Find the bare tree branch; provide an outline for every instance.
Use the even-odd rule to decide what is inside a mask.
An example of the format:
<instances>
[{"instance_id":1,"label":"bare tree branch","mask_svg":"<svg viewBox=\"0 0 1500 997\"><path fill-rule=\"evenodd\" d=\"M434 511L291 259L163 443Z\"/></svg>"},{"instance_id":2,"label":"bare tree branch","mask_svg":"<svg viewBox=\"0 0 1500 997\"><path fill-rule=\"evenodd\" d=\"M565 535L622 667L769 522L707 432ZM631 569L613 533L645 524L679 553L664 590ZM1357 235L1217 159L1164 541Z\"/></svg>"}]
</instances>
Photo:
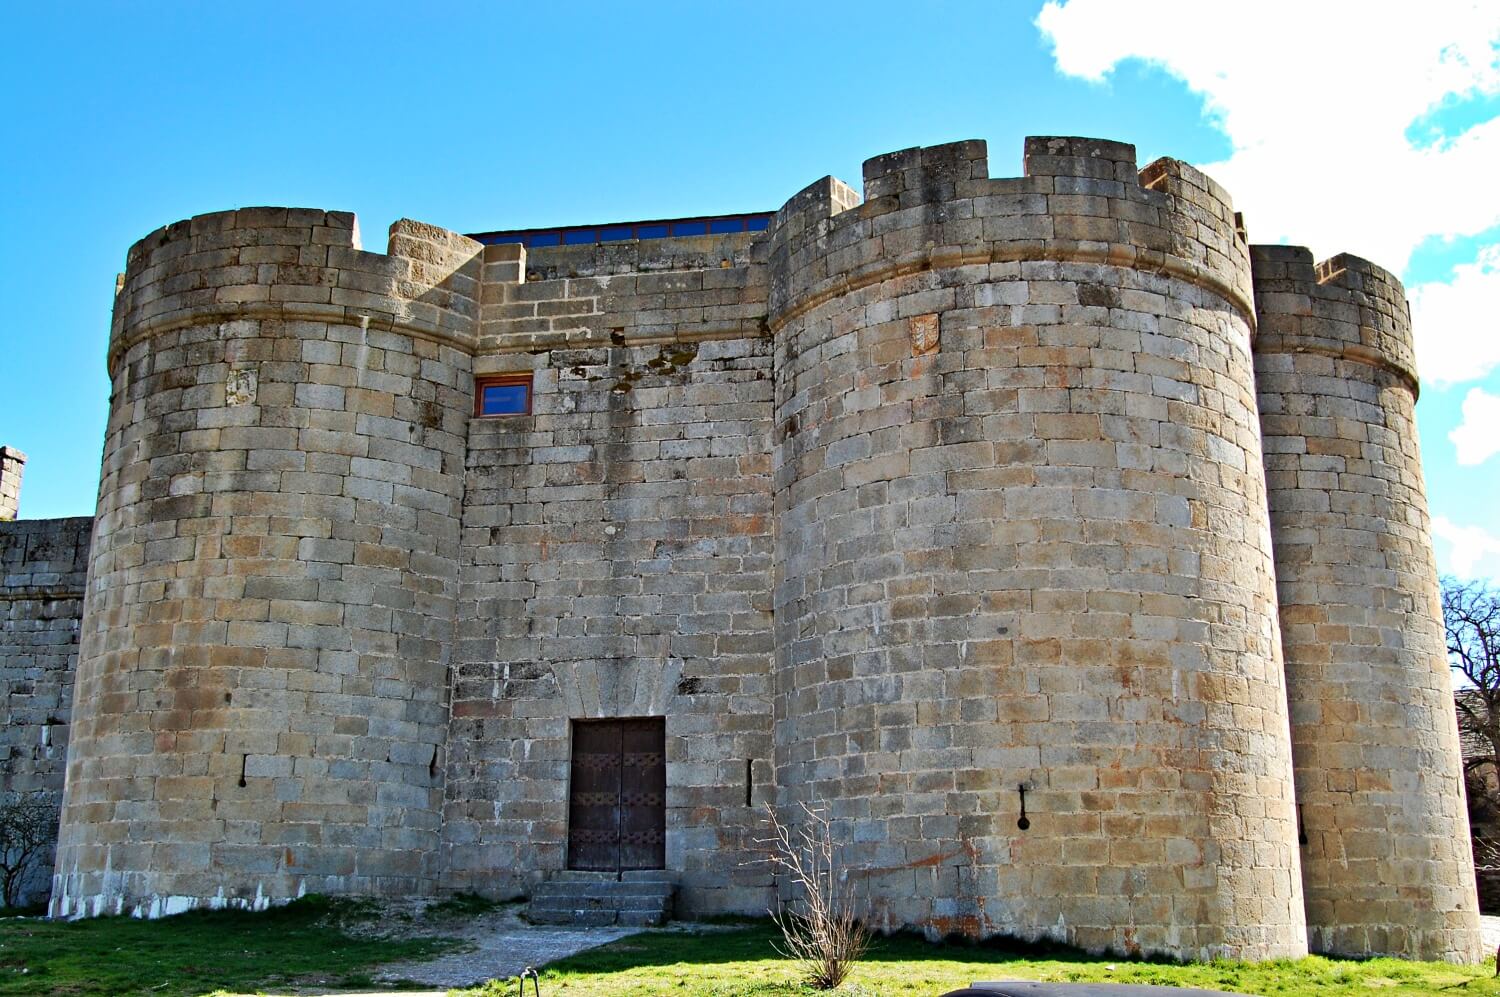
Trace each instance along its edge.
<instances>
[{"instance_id":1,"label":"bare tree branch","mask_svg":"<svg viewBox=\"0 0 1500 997\"><path fill-rule=\"evenodd\" d=\"M1456 676L1455 705L1463 757L1463 774L1473 838L1472 843L1476 873L1482 874L1481 887L1500 873L1500 832L1495 822L1500 816L1500 592L1479 581L1461 582L1448 576L1442 579L1442 612L1449 664Z\"/></svg>"},{"instance_id":2,"label":"bare tree branch","mask_svg":"<svg viewBox=\"0 0 1500 997\"><path fill-rule=\"evenodd\" d=\"M38 797L18 797L0 803L0 897L6 907L17 907L25 879L35 862L56 839L58 826L58 807Z\"/></svg>"}]
</instances>

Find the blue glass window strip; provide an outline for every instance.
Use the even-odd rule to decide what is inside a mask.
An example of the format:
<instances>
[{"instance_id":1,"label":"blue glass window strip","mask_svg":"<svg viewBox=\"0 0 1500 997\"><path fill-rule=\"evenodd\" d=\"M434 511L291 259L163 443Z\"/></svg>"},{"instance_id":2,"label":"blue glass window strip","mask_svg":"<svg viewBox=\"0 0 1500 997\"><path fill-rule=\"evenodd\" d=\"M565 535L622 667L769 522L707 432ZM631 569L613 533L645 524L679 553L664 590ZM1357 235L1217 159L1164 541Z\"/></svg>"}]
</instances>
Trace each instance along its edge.
<instances>
[{"instance_id":1,"label":"blue glass window strip","mask_svg":"<svg viewBox=\"0 0 1500 997\"><path fill-rule=\"evenodd\" d=\"M643 240L659 238L766 231L773 216L768 213L685 220L643 223L627 223L603 226L583 226L553 230L482 233L471 236L486 245L517 243L529 247L553 247L563 245L581 245L637 239Z\"/></svg>"},{"instance_id":2,"label":"blue glass window strip","mask_svg":"<svg viewBox=\"0 0 1500 997\"><path fill-rule=\"evenodd\" d=\"M480 412L482 416L525 414L529 411L531 385L523 383L484 385L482 389Z\"/></svg>"}]
</instances>

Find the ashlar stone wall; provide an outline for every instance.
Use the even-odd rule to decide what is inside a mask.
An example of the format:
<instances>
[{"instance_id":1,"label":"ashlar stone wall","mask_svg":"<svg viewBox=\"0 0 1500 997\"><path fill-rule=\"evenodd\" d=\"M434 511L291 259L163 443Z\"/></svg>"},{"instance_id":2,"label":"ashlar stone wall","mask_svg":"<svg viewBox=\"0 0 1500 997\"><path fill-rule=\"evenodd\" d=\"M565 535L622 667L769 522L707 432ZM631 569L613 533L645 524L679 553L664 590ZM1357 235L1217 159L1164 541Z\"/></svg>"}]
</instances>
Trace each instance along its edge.
<instances>
[{"instance_id":1,"label":"ashlar stone wall","mask_svg":"<svg viewBox=\"0 0 1500 997\"><path fill-rule=\"evenodd\" d=\"M679 884L680 913L764 912L770 900L770 875L753 842L773 792L770 714L772 540L770 466L771 343L757 334L766 306L763 276L749 261L750 240L742 235L526 253L515 245L488 248L484 315L482 373L532 373L533 413L471 422L445 832L449 886L503 893L520 890L565 867L571 720L663 715L667 739L667 865Z\"/></svg>"},{"instance_id":2,"label":"ashlar stone wall","mask_svg":"<svg viewBox=\"0 0 1500 997\"><path fill-rule=\"evenodd\" d=\"M151 916L202 906L259 907L308 892L402 895L432 892L438 877L447 678L458 577L458 543L480 261L477 243L415 222L393 225L388 256L359 251L351 215L291 209L246 209L194 218L151 234L132 249L116 308L110 355L113 389L79 666L61 837L51 908L55 915L123 913Z\"/></svg>"},{"instance_id":3,"label":"ashlar stone wall","mask_svg":"<svg viewBox=\"0 0 1500 997\"><path fill-rule=\"evenodd\" d=\"M1316 950L1348 955L1411 954L1425 959L1480 959L1476 897L1458 740L1415 423L1416 375L1405 290L1391 274L1365 260L1343 255L1315 266L1310 252L1302 247L1255 246L1253 260L1260 324L1256 358L1301 820L1309 934Z\"/></svg>"},{"instance_id":4,"label":"ashlar stone wall","mask_svg":"<svg viewBox=\"0 0 1500 997\"><path fill-rule=\"evenodd\" d=\"M85 517L48 520L0 522L0 688L4 693L0 730L0 804L35 798L54 808L61 801L92 519ZM23 885L19 900L23 905L48 899L53 855L50 849L40 859Z\"/></svg>"},{"instance_id":5,"label":"ashlar stone wall","mask_svg":"<svg viewBox=\"0 0 1500 997\"><path fill-rule=\"evenodd\" d=\"M989 179L983 142L906 151L867 162L863 204L833 180L796 197L772 225L772 327L776 335L777 775L783 804L825 804L883 926L1052 939L1097 950L1270 959L1306 952L1270 541L1251 366L1248 256L1226 194L1188 166L1163 161L1138 178L1131 146L1031 138L1023 179Z\"/></svg>"},{"instance_id":6,"label":"ashlar stone wall","mask_svg":"<svg viewBox=\"0 0 1500 997\"><path fill-rule=\"evenodd\" d=\"M683 914L762 913L778 890L755 845L767 803L795 825L803 803L826 808L871 918L883 928L1057 940L1096 951L1258 959L1324 951L1471 959L1479 946L1412 411L1416 391L1402 291L1387 273L1346 257L1318 271L1301 250L1258 250L1253 259L1226 191L1186 164L1163 159L1138 170L1133 147L1101 140L1029 138L1021 177L992 178L982 141L904 150L867 161L862 194L829 176L791 197L763 232L524 250L401 220L384 255L361 251L351 215L270 207L200 216L154 232L130 250L108 352L113 391L83 615L52 913L157 915L203 906L263 907L308 892L428 895L461 888L510 897L566 870L571 731L587 719L663 717L666 735L666 864ZM525 415L475 418L476 377L530 374L533 406ZM72 609L42 607L12 641L52 642Z\"/></svg>"}]
</instances>

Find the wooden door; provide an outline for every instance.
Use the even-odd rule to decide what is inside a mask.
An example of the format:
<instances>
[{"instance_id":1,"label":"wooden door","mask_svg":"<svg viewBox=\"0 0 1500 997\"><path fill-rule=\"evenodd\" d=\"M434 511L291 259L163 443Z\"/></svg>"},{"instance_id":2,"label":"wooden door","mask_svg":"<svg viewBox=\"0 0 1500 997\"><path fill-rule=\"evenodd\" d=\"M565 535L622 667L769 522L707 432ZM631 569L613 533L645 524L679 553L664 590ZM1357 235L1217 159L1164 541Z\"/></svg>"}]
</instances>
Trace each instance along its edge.
<instances>
[{"instance_id":1,"label":"wooden door","mask_svg":"<svg viewBox=\"0 0 1500 997\"><path fill-rule=\"evenodd\" d=\"M663 718L574 721L570 789L568 863L569 869L614 872L664 868L665 818L665 735Z\"/></svg>"}]
</instances>

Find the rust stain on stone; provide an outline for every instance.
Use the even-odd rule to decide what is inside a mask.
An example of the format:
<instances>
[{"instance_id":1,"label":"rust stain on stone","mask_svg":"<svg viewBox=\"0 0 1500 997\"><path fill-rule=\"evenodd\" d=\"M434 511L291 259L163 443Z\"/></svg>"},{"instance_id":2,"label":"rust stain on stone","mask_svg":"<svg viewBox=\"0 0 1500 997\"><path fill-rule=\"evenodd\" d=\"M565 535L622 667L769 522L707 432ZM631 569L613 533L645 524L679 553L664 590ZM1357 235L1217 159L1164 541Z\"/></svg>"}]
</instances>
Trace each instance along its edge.
<instances>
[{"instance_id":1,"label":"rust stain on stone","mask_svg":"<svg viewBox=\"0 0 1500 997\"><path fill-rule=\"evenodd\" d=\"M908 330L912 345L912 356L917 357L929 355L939 350L940 341L939 316L934 313L912 316L909 320Z\"/></svg>"}]
</instances>

